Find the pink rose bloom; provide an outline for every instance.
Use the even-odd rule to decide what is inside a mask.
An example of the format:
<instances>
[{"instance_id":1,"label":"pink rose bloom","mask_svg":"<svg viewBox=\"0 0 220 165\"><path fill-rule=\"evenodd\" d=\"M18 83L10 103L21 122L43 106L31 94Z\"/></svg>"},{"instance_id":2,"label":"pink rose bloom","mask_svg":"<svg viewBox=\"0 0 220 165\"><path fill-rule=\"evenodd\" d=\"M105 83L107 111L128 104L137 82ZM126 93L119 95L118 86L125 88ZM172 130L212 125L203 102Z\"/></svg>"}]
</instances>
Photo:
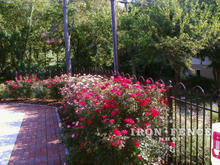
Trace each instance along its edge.
<instances>
[{"instance_id":1,"label":"pink rose bloom","mask_svg":"<svg viewBox=\"0 0 220 165\"><path fill-rule=\"evenodd\" d=\"M130 124L134 124L135 123L133 119L129 118L127 118L123 121Z\"/></svg>"},{"instance_id":2,"label":"pink rose bloom","mask_svg":"<svg viewBox=\"0 0 220 165\"><path fill-rule=\"evenodd\" d=\"M135 98L136 95L133 93L132 92L129 96L132 98Z\"/></svg>"},{"instance_id":3,"label":"pink rose bloom","mask_svg":"<svg viewBox=\"0 0 220 165\"><path fill-rule=\"evenodd\" d=\"M103 86L102 85L101 90L105 90L106 88L107 87Z\"/></svg>"},{"instance_id":4,"label":"pink rose bloom","mask_svg":"<svg viewBox=\"0 0 220 165\"><path fill-rule=\"evenodd\" d=\"M169 142L169 146L174 147L175 145L175 143L173 142Z\"/></svg>"},{"instance_id":5,"label":"pink rose bloom","mask_svg":"<svg viewBox=\"0 0 220 165\"><path fill-rule=\"evenodd\" d=\"M91 125L92 123L92 121L90 119L88 122L88 125Z\"/></svg>"},{"instance_id":6,"label":"pink rose bloom","mask_svg":"<svg viewBox=\"0 0 220 165\"><path fill-rule=\"evenodd\" d=\"M160 138L160 142L164 143L165 141L165 139L164 138Z\"/></svg>"},{"instance_id":7,"label":"pink rose bloom","mask_svg":"<svg viewBox=\"0 0 220 165\"><path fill-rule=\"evenodd\" d=\"M139 102L140 102L142 107L144 107L148 105L148 101L143 100L139 100Z\"/></svg>"},{"instance_id":8,"label":"pink rose bloom","mask_svg":"<svg viewBox=\"0 0 220 165\"><path fill-rule=\"evenodd\" d=\"M81 100L79 101L79 105L84 106L85 106L86 102L85 104L85 101Z\"/></svg>"},{"instance_id":9,"label":"pink rose bloom","mask_svg":"<svg viewBox=\"0 0 220 165\"><path fill-rule=\"evenodd\" d=\"M116 136L120 136L121 134L121 133L116 127L113 131Z\"/></svg>"},{"instance_id":10,"label":"pink rose bloom","mask_svg":"<svg viewBox=\"0 0 220 165\"><path fill-rule=\"evenodd\" d=\"M146 130L149 135L151 133L151 129L147 128L149 129Z\"/></svg>"},{"instance_id":11,"label":"pink rose bloom","mask_svg":"<svg viewBox=\"0 0 220 165\"><path fill-rule=\"evenodd\" d=\"M121 96L122 95L122 91L119 90L115 93L119 96Z\"/></svg>"},{"instance_id":12,"label":"pink rose bloom","mask_svg":"<svg viewBox=\"0 0 220 165\"><path fill-rule=\"evenodd\" d=\"M118 147L119 146L123 144L124 143L120 140L118 141L117 142Z\"/></svg>"},{"instance_id":13,"label":"pink rose bloom","mask_svg":"<svg viewBox=\"0 0 220 165\"><path fill-rule=\"evenodd\" d=\"M116 142L114 142L113 141L112 146L115 146L116 144Z\"/></svg>"},{"instance_id":14,"label":"pink rose bloom","mask_svg":"<svg viewBox=\"0 0 220 165\"><path fill-rule=\"evenodd\" d=\"M112 111L111 115L114 116L116 115L120 112L119 109L115 109L117 110Z\"/></svg>"},{"instance_id":15,"label":"pink rose bloom","mask_svg":"<svg viewBox=\"0 0 220 165\"><path fill-rule=\"evenodd\" d=\"M72 134L72 138L75 138L75 134Z\"/></svg>"},{"instance_id":16,"label":"pink rose bloom","mask_svg":"<svg viewBox=\"0 0 220 165\"><path fill-rule=\"evenodd\" d=\"M148 84L152 83L151 82L151 80L147 79L146 82Z\"/></svg>"},{"instance_id":17,"label":"pink rose bloom","mask_svg":"<svg viewBox=\"0 0 220 165\"><path fill-rule=\"evenodd\" d=\"M109 91L113 94L116 90L114 89L112 89Z\"/></svg>"},{"instance_id":18,"label":"pink rose bloom","mask_svg":"<svg viewBox=\"0 0 220 165\"><path fill-rule=\"evenodd\" d=\"M82 142L81 141L80 146L84 146L84 142Z\"/></svg>"},{"instance_id":19,"label":"pink rose bloom","mask_svg":"<svg viewBox=\"0 0 220 165\"><path fill-rule=\"evenodd\" d=\"M127 134L127 130L122 130L121 133L123 135Z\"/></svg>"},{"instance_id":20,"label":"pink rose bloom","mask_svg":"<svg viewBox=\"0 0 220 165\"><path fill-rule=\"evenodd\" d=\"M100 113L102 111L100 109L96 109L96 112Z\"/></svg>"},{"instance_id":21,"label":"pink rose bloom","mask_svg":"<svg viewBox=\"0 0 220 165\"><path fill-rule=\"evenodd\" d=\"M137 92L136 95L139 96L141 95L141 92Z\"/></svg>"},{"instance_id":22,"label":"pink rose bloom","mask_svg":"<svg viewBox=\"0 0 220 165\"><path fill-rule=\"evenodd\" d=\"M141 159L144 158L140 155L137 155L138 160L139 159Z\"/></svg>"},{"instance_id":23,"label":"pink rose bloom","mask_svg":"<svg viewBox=\"0 0 220 165\"><path fill-rule=\"evenodd\" d=\"M103 124L106 123L107 120L105 119L103 120L102 121Z\"/></svg>"},{"instance_id":24,"label":"pink rose bloom","mask_svg":"<svg viewBox=\"0 0 220 165\"><path fill-rule=\"evenodd\" d=\"M152 100L148 97L147 96L145 100L148 102L150 102Z\"/></svg>"},{"instance_id":25,"label":"pink rose bloom","mask_svg":"<svg viewBox=\"0 0 220 165\"><path fill-rule=\"evenodd\" d=\"M109 119L109 122L110 124L115 122L115 120L113 119Z\"/></svg>"},{"instance_id":26,"label":"pink rose bloom","mask_svg":"<svg viewBox=\"0 0 220 165\"><path fill-rule=\"evenodd\" d=\"M149 114L148 110L147 112L146 110L145 115L148 116Z\"/></svg>"},{"instance_id":27,"label":"pink rose bloom","mask_svg":"<svg viewBox=\"0 0 220 165\"><path fill-rule=\"evenodd\" d=\"M105 83L105 85L106 87L112 84L108 83Z\"/></svg>"},{"instance_id":28,"label":"pink rose bloom","mask_svg":"<svg viewBox=\"0 0 220 165\"><path fill-rule=\"evenodd\" d=\"M157 109L156 111L154 108L152 110L151 108L152 116L155 117L157 116L160 115L160 113Z\"/></svg>"},{"instance_id":29,"label":"pink rose bloom","mask_svg":"<svg viewBox=\"0 0 220 165\"><path fill-rule=\"evenodd\" d=\"M148 122L145 122L145 125L146 127L150 125Z\"/></svg>"},{"instance_id":30,"label":"pink rose bloom","mask_svg":"<svg viewBox=\"0 0 220 165\"><path fill-rule=\"evenodd\" d=\"M116 104L112 104L111 106L112 108L116 108Z\"/></svg>"},{"instance_id":31,"label":"pink rose bloom","mask_svg":"<svg viewBox=\"0 0 220 165\"><path fill-rule=\"evenodd\" d=\"M113 135L109 135L109 137L111 140L114 136Z\"/></svg>"},{"instance_id":32,"label":"pink rose bloom","mask_svg":"<svg viewBox=\"0 0 220 165\"><path fill-rule=\"evenodd\" d=\"M140 145L140 142L138 141L137 141L133 144L137 147L141 146Z\"/></svg>"}]
</instances>

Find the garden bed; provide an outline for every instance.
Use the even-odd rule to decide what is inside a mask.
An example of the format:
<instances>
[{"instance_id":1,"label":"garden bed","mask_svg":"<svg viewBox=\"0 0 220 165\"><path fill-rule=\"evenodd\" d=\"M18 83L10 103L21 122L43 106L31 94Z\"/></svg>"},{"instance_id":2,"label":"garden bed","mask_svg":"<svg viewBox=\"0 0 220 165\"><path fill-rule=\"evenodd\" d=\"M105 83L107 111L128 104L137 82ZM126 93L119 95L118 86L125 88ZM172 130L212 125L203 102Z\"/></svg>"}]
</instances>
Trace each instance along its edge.
<instances>
[{"instance_id":1,"label":"garden bed","mask_svg":"<svg viewBox=\"0 0 220 165\"><path fill-rule=\"evenodd\" d=\"M35 77L30 77L26 75L25 77L20 76L13 81L7 81L4 90L8 92L2 94L2 96L15 97L10 99L2 99L1 102L18 102L38 104L44 104L58 107L60 116L63 123L62 131L64 135L62 139L66 146L69 152L67 159L68 164L78 164L95 165L109 164L113 165L134 164L164 164L169 150L174 146L174 143L164 141L162 135L158 136L151 135L151 129L160 128L166 128L167 110L167 106L166 89L165 85L158 82L152 84L150 80L147 80L145 86L138 81L134 83L132 80L121 76L108 78L95 75L75 75L72 77L68 75L57 76L46 80L40 80ZM42 97L40 98L19 98L21 96ZM144 131L145 134L137 135L140 131Z\"/></svg>"}]
</instances>

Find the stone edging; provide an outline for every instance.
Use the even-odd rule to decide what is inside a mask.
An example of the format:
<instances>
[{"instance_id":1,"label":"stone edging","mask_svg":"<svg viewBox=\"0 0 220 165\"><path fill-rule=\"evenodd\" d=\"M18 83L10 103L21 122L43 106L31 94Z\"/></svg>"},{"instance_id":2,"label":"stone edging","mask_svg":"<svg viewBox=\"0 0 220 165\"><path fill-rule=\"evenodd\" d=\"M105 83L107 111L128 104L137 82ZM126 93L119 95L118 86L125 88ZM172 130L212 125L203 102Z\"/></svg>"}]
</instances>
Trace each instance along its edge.
<instances>
[{"instance_id":1,"label":"stone edging","mask_svg":"<svg viewBox=\"0 0 220 165\"><path fill-rule=\"evenodd\" d=\"M51 107L55 107L56 111L56 115L58 123L58 124L60 131L62 137L64 137L64 136L62 132L62 123L58 112L58 108L54 106ZM69 155L69 152L65 144L64 143L65 150L65 154L68 155Z\"/></svg>"}]
</instances>

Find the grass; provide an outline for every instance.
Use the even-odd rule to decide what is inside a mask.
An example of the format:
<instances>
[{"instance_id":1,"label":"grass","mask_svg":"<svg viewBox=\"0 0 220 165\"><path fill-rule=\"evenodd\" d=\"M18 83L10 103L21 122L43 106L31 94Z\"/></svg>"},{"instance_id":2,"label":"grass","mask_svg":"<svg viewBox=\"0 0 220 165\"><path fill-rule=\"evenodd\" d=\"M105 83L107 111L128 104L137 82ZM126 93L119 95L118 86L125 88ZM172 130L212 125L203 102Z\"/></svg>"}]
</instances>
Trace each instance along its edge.
<instances>
[{"instance_id":1,"label":"grass","mask_svg":"<svg viewBox=\"0 0 220 165\"><path fill-rule=\"evenodd\" d=\"M195 136L197 135L181 136L177 131L176 136L177 137L182 137L182 140L178 140L176 141L174 156L176 160L176 164L190 164L190 156L191 158L192 164L202 165L203 164L210 164L210 156L211 136L209 135L205 135L203 140L203 136L204 135ZM218 114L214 112L206 111L205 112L205 117L203 120L203 109L195 106L189 106L178 104L174 104L173 111L173 127L176 128L182 128L185 130L190 129L192 126L192 129L198 129L196 128L203 130L203 126L206 130L211 128L211 124L217 121L218 121ZM217 111L218 109L217 105L213 104L211 109ZM209 108L210 106L211 105L207 103L204 107ZM203 151L204 153L204 162L206 163L203 163ZM191 118L191 110L192 112L192 121ZM197 148L198 146L198 153L196 152ZM204 149L203 146L203 142L204 140ZM197 109L198 111L198 117L197 114ZM186 116L185 113L185 109L186 111ZM211 118L211 114L212 116L212 121ZM197 157L198 154L198 159Z\"/></svg>"}]
</instances>

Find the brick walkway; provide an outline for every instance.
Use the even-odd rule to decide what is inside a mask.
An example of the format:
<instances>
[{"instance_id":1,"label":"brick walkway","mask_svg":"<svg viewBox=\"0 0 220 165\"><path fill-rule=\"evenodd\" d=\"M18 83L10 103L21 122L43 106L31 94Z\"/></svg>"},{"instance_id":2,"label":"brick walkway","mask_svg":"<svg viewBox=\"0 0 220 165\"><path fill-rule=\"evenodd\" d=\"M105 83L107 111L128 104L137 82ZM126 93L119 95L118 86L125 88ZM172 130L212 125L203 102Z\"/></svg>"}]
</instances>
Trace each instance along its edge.
<instances>
[{"instance_id":1,"label":"brick walkway","mask_svg":"<svg viewBox=\"0 0 220 165\"><path fill-rule=\"evenodd\" d=\"M6 109L10 111L17 111L24 112L25 114L20 130L9 161L8 165L59 165L64 164L65 154L65 150L63 145L59 141L60 135L60 131L58 125L55 108L46 106L35 105L19 104L12 103L8 104L0 104L0 109Z\"/></svg>"}]
</instances>

